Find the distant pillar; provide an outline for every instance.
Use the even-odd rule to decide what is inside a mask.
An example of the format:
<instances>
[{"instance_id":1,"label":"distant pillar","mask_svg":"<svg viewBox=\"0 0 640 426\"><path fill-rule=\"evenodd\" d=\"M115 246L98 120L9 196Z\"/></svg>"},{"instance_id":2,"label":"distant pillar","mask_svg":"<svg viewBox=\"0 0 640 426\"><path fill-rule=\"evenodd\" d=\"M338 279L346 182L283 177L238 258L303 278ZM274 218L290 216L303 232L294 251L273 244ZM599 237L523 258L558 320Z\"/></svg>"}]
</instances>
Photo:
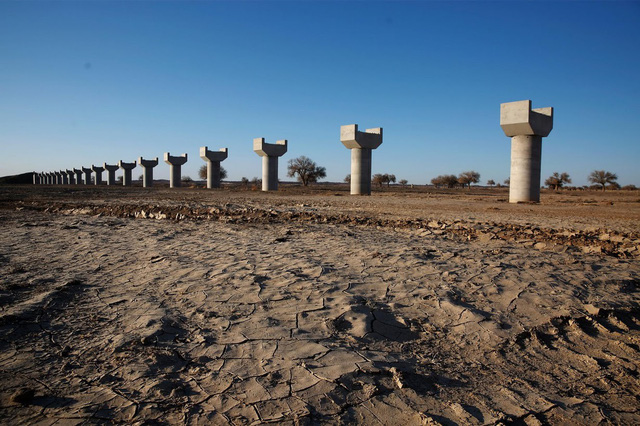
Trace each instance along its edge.
<instances>
[{"instance_id":1,"label":"distant pillar","mask_svg":"<svg viewBox=\"0 0 640 426\"><path fill-rule=\"evenodd\" d=\"M55 184L57 185L61 185L62 183L61 175L59 171L55 171L57 172L54 172L55 180Z\"/></svg>"},{"instance_id":2,"label":"distant pillar","mask_svg":"<svg viewBox=\"0 0 640 426\"><path fill-rule=\"evenodd\" d=\"M226 159L228 155L228 148L223 148L218 151L209 151L207 147L205 146L200 148L200 156L207 164L207 189L220 188L220 162Z\"/></svg>"},{"instance_id":3,"label":"distant pillar","mask_svg":"<svg viewBox=\"0 0 640 426\"><path fill-rule=\"evenodd\" d=\"M91 168L95 173L95 185L101 185L102 183L102 174L104 170L104 168L99 166L92 165Z\"/></svg>"},{"instance_id":4,"label":"distant pillar","mask_svg":"<svg viewBox=\"0 0 640 426\"><path fill-rule=\"evenodd\" d=\"M119 168L120 167L116 164L117 165L112 165L105 163L103 163L103 167L107 172L107 185L111 186L116 184L116 172Z\"/></svg>"},{"instance_id":5,"label":"distant pillar","mask_svg":"<svg viewBox=\"0 0 640 426\"><path fill-rule=\"evenodd\" d=\"M509 193L509 203L526 202L540 202L540 183L542 138L548 136L553 127L553 107L531 109L531 100L520 101L501 104L500 113L500 125L506 136L511 137L511 163Z\"/></svg>"},{"instance_id":6,"label":"distant pillar","mask_svg":"<svg viewBox=\"0 0 640 426\"><path fill-rule=\"evenodd\" d=\"M67 185L68 183L68 177L66 173L66 170L62 170L61 172L60 170L60 178L61 182L59 182L63 185Z\"/></svg>"},{"instance_id":7,"label":"distant pillar","mask_svg":"<svg viewBox=\"0 0 640 426\"><path fill-rule=\"evenodd\" d=\"M84 184L86 185L90 185L91 183L91 179L92 169L90 168L81 167L84 174Z\"/></svg>"},{"instance_id":8,"label":"distant pillar","mask_svg":"<svg viewBox=\"0 0 640 426\"><path fill-rule=\"evenodd\" d=\"M82 183L82 179L83 171L78 169L75 169L74 167L73 171L76 176L75 180L75 184L77 185L81 185Z\"/></svg>"},{"instance_id":9,"label":"distant pillar","mask_svg":"<svg viewBox=\"0 0 640 426\"><path fill-rule=\"evenodd\" d=\"M255 138L253 141L253 149L258 155L262 157L262 191L274 191L278 190L278 158L287 152L288 140L279 140L274 144L265 143L265 138Z\"/></svg>"},{"instance_id":10,"label":"distant pillar","mask_svg":"<svg viewBox=\"0 0 640 426\"><path fill-rule=\"evenodd\" d=\"M376 128L368 129L364 132L358 131L358 124L340 126L340 139L344 146L351 150L351 170L350 191L351 195L371 195L371 175L372 151L381 145L383 135L382 128Z\"/></svg>"},{"instance_id":11,"label":"distant pillar","mask_svg":"<svg viewBox=\"0 0 640 426\"><path fill-rule=\"evenodd\" d=\"M38 179L38 174L34 171L32 174L33 181L33 185L37 185L39 184Z\"/></svg>"},{"instance_id":12,"label":"distant pillar","mask_svg":"<svg viewBox=\"0 0 640 426\"><path fill-rule=\"evenodd\" d=\"M136 162L128 163L121 161L120 160L118 164L121 169L123 169L123 185L126 186L131 186L132 180L132 171L136 166Z\"/></svg>"},{"instance_id":13,"label":"distant pillar","mask_svg":"<svg viewBox=\"0 0 640 426\"><path fill-rule=\"evenodd\" d=\"M152 187L153 183L153 168L158 165L158 160L157 156L154 160L146 160L141 157L138 158L138 163L143 169L143 187Z\"/></svg>"},{"instance_id":14,"label":"distant pillar","mask_svg":"<svg viewBox=\"0 0 640 426\"><path fill-rule=\"evenodd\" d=\"M67 169L66 172L68 180L68 184L72 185L75 184L75 175L73 170L71 170Z\"/></svg>"},{"instance_id":15,"label":"distant pillar","mask_svg":"<svg viewBox=\"0 0 640 426\"><path fill-rule=\"evenodd\" d=\"M181 156L172 156L167 151L164 155L164 162L170 165L170 188L175 188L181 186L181 166L187 162L187 154L185 153Z\"/></svg>"}]
</instances>

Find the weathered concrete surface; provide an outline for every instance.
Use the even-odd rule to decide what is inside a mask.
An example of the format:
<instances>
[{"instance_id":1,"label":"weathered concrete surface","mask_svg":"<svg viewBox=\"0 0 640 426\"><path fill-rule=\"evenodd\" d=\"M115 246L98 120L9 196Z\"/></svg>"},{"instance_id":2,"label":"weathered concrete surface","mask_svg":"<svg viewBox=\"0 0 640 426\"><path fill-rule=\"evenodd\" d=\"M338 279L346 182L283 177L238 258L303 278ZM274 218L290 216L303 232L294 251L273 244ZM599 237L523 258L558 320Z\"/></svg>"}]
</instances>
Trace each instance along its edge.
<instances>
[{"instance_id":1,"label":"weathered concrete surface","mask_svg":"<svg viewBox=\"0 0 640 426\"><path fill-rule=\"evenodd\" d=\"M169 152L164 153L164 162L170 165L170 188L176 188L181 186L181 166L186 163L188 158L187 153L185 153L181 156L171 156Z\"/></svg>"},{"instance_id":2,"label":"weathered concrete surface","mask_svg":"<svg viewBox=\"0 0 640 426\"><path fill-rule=\"evenodd\" d=\"M350 186L352 195L371 195L371 166L372 150L377 148L382 144L383 128L377 128L368 129L364 132L358 131L358 124L340 126L340 137L341 141L345 147L351 150L351 181Z\"/></svg>"},{"instance_id":3,"label":"weathered concrete surface","mask_svg":"<svg viewBox=\"0 0 640 426\"><path fill-rule=\"evenodd\" d=\"M210 151L207 146L205 146L200 148L200 157L207 162L207 189L220 188L220 162L224 160L228 157L228 148L223 148L218 151Z\"/></svg>"},{"instance_id":4,"label":"weathered concrete surface","mask_svg":"<svg viewBox=\"0 0 640 426\"><path fill-rule=\"evenodd\" d=\"M278 188L278 158L287 152L288 140L279 140L274 144L270 144L266 143L264 138L254 138L253 143L253 149L258 155L262 157L262 191L276 191Z\"/></svg>"},{"instance_id":5,"label":"weathered concrete surface","mask_svg":"<svg viewBox=\"0 0 640 426\"><path fill-rule=\"evenodd\" d=\"M509 203L528 202L540 202L540 185L542 138L548 136L553 127L553 107L531 109L531 100L519 101L501 104L500 113L500 124L506 136L512 137L511 148L511 161Z\"/></svg>"},{"instance_id":6,"label":"weathered concrete surface","mask_svg":"<svg viewBox=\"0 0 640 426\"><path fill-rule=\"evenodd\" d=\"M142 157L138 157L138 163L143 169L143 187L147 188L153 186L153 168L158 165L158 157L152 160L146 160Z\"/></svg>"}]
</instances>

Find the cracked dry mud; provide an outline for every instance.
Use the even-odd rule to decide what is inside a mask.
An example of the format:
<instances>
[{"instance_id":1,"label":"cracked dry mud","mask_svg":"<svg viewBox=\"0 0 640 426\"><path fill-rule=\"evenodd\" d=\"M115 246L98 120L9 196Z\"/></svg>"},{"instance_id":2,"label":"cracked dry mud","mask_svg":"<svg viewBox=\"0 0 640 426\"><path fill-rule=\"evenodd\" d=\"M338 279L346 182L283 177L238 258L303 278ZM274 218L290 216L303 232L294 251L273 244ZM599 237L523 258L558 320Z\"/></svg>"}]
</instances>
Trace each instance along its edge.
<instances>
[{"instance_id":1,"label":"cracked dry mud","mask_svg":"<svg viewBox=\"0 0 640 426\"><path fill-rule=\"evenodd\" d=\"M434 233L455 218L436 215L440 226L424 228L298 220L280 222L263 217L251 221L146 219L93 211L107 197L97 200L88 196L79 201L59 200L12 204L0 210L0 415L8 423L74 424L107 422L192 424L313 423L410 424L639 424L640 388L640 264L636 256L617 251L593 253L570 249L555 240L538 247L508 238L469 238L470 233ZM355 200L352 210L323 199L332 215L379 217L373 198ZM253 200L264 212L314 208L286 197ZM635 241L636 216L622 225L597 232ZM494 216L491 227L495 236L515 223L507 217ZM205 208L223 209L229 200L199 200ZM75 202L75 207L46 212L38 206ZM582 225L555 230L579 233Z\"/></svg>"}]
</instances>

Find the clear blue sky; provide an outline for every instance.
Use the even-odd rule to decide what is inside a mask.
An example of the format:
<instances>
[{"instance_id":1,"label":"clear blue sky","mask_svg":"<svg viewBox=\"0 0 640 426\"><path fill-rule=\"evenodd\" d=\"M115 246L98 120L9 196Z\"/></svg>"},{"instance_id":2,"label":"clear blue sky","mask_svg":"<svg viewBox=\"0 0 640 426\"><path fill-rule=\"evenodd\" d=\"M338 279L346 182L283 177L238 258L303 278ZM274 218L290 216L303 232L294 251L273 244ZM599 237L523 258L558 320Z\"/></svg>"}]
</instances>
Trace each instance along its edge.
<instances>
[{"instance_id":1,"label":"clear blue sky","mask_svg":"<svg viewBox=\"0 0 640 426\"><path fill-rule=\"evenodd\" d=\"M11 2L0 0L0 176L118 162L187 152L190 158L182 173L195 177L203 162L198 155L198 147L229 148L229 158L222 163L232 180L260 176L261 160L252 150L252 138L289 139L289 151L280 161L280 179L286 179L286 161L304 154L326 167L329 181L340 181L349 173L350 156L339 140L339 125L358 123L361 128L384 127L384 142L373 154L373 173L392 173L419 185L442 173L457 173L472 169L481 173L482 184L491 179L501 183L509 174L510 143L499 128L499 104L532 98L534 107L555 107L554 129L543 143L542 180L555 171L568 172L576 185L587 184L586 176L596 168L618 173L620 183L640 185L640 2L202 2L52 1ZM155 170L157 177L168 178L168 166L162 162Z\"/></svg>"}]
</instances>

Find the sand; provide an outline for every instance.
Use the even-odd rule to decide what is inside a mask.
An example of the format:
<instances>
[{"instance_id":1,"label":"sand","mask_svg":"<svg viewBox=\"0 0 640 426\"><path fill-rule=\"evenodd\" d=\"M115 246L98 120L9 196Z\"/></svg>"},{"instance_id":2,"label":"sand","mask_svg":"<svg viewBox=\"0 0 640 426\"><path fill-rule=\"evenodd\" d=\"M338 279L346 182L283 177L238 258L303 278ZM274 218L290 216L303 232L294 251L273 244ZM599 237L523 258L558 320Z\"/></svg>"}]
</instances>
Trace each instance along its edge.
<instances>
[{"instance_id":1,"label":"sand","mask_svg":"<svg viewBox=\"0 0 640 426\"><path fill-rule=\"evenodd\" d=\"M0 188L0 418L6 423L53 424L97 423L250 424L272 422L288 424L563 424L640 424L640 198L637 193L544 193L541 205L508 205L505 191L382 191L370 197L349 197L343 189L287 190L274 194L235 190L88 188L40 188L18 186Z\"/></svg>"}]
</instances>

